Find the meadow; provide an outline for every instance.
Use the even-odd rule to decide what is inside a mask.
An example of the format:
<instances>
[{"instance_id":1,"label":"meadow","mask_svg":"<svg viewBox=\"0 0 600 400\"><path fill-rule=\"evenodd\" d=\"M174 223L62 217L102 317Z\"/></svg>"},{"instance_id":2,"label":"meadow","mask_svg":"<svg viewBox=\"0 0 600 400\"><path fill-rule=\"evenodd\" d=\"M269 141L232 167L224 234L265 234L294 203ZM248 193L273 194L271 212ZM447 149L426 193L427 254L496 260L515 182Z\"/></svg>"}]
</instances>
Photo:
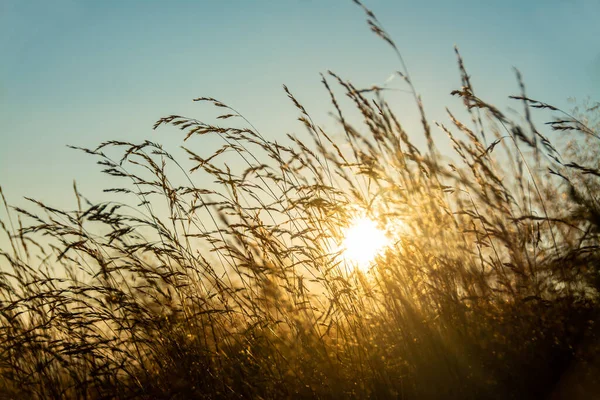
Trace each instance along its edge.
<instances>
[{"instance_id":1,"label":"meadow","mask_svg":"<svg viewBox=\"0 0 600 400\"><path fill-rule=\"evenodd\" d=\"M283 87L306 132L273 141L265 138L243 114L214 98L193 99L220 112L213 122L172 114L157 121L153 128L180 134L187 159L179 160L155 142L107 141L94 148L79 148L113 178L112 201L94 204L73 186L76 210L57 209L37 199L28 199L28 206L10 206L2 195L7 217L0 224L9 245L0 250L0 399L231 399L254 398L493 399L592 398L600 392L598 295L600 289L599 104L589 103L567 112L529 96L518 70L515 77L521 90L510 97L520 113L511 117L477 94L460 52L455 51L462 85L448 96L447 123L430 121L398 48L372 12L359 3L373 32L398 56L399 78L414 100L422 124L410 133L385 98L387 87L362 88L330 71L322 75L323 93L329 97L338 128L334 133L321 128L288 87ZM204 136L219 136L223 146L207 156L201 153ZM355 224L360 225L354 241L345 240ZM380 242L371 247L373 237L381 234Z\"/></svg>"}]
</instances>

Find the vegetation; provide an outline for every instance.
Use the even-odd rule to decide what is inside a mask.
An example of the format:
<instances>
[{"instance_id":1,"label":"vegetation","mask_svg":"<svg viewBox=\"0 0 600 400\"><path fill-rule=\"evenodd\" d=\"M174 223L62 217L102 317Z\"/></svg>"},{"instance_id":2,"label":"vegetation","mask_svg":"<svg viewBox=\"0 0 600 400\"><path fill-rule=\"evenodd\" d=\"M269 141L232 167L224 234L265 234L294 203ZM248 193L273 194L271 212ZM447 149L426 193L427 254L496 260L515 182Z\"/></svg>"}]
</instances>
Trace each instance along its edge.
<instances>
[{"instance_id":1,"label":"vegetation","mask_svg":"<svg viewBox=\"0 0 600 400\"><path fill-rule=\"evenodd\" d=\"M10 240L0 254L0 398L22 399L97 398L187 399L204 398L402 398L587 398L598 391L598 297L600 286L599 132L592 118L599 106L590 105L573 116L527 96L524 89L512 99L524 107L518 122L477 96L458 51L462 87L452 93L465 107L463 122L448 110L449 124L431 125L395 44L372 13L364 7L371 29L398 53L402 76L419 109L423 128L410 136L384 98L384 88L361 89L330 71L322 80L343 134L325 131L315 124L302 104L285 88L307 130L305 136L289 135L284 143L265 139L239 112L212 98L194 99L225 111L219 118L230 125L216 125L173 114L158 121L154 127L177 126L184 133L185 149L193 165L188 171L157 143L107 142L87 151L115 181L114 202L92 204L73 186L78 208L63 211L31 198L31 208L5 206L9 215L0 225ZM369 216L392 240L366 269L356 268L341 256L338 245L345 229L358 216ZM207 135L218 135L224 145L207 158L193 149ZM437 148L441 132L446 134L456 154ZM572 139L570 145L553 145L553 134ZM542 112L551 120L543 128L535 121ZM352 101L353 107L343 107L340 92ZM426 150L414 144L424 134Z\"/></svg>"}]
</instances>

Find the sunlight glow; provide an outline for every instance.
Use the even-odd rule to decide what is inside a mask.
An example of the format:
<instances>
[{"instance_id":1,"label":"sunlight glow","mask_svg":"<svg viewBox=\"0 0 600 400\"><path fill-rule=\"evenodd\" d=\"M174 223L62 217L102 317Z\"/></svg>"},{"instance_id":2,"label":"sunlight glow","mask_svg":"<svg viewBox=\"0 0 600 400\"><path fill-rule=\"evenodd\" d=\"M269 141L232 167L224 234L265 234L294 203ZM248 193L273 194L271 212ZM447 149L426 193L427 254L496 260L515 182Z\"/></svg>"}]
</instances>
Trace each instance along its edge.
<instances>
[{"instance_id":1,"label":"sunlight glow","mask_svg":"<svg viewBox=\"0 0 600 400\"><path fill-rule=\"evenodd\" d=\"M360 218L355 221L345 232L343 241L341 246L342 254L345 260L354 264L363 269L368 268L370 264L378 253L382 251L389 243L389 239L386 236L385 232L378 228L376 222L368 218Z\"/></svg>"}]
</instances>

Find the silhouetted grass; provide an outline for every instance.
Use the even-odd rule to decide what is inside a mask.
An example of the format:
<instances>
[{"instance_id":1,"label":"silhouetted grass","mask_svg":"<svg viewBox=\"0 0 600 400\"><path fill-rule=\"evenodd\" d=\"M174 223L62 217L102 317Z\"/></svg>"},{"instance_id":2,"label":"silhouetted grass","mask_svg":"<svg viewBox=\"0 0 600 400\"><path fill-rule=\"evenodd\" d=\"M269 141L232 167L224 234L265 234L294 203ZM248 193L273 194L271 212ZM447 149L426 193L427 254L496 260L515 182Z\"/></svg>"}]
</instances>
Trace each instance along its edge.
<instances>
[{"instance_id":1,"label":"silhouetted grass","mask_svg":"<svg viewBox=\"0 0 600 400\"><path fill-rule=\"evenodd\" d=\"M194 99L223 110L224 126L175 115L160 119L153 128L171 125L183 131L185 150L194 166L188 171L157 143L105 142L87 151L115 181L114 202L91 204L74 186L77 210L60 210L30 198L31 209L6 206L8 218L0 224L11 244L0 252L0 398L103 398L188 399L201 398L475 398L590 398L598 391L598 291L600 287L598 129L584 117L593 115L598 106L573 116L527 96L520 75L521 92L512 98L523 105L523 119L517 122L477 95L457 51L462 87L451 93L462 101L468 117L463 122L448 109L448 123L431 126L396 45L370 11L363 7L372 30L398 53L402 78L420 110L421 131L407 133L377 86L364 91L330 71L322 77L343 135L323 131L291 92L285 88L308 132L280 142L265 139L242 114L213 98ZM377 257L368 271L353 269L338 253L341 232L357 214L370 216L393 238L393 244ZM195 151L206 135L218 135L224 145L207 158ZM575 139L567 148L556 148L549 136L554 132ZM435 147L440 131L447 135L455 153ZM550 115L548 124L537 126L534 112ZM341 93L353 102L354 108L345 110L338 99ZM426 149L419 149L414 138L425 136ZM362 125L349 123L359 114Z\"/></svg>"}]
</instances>

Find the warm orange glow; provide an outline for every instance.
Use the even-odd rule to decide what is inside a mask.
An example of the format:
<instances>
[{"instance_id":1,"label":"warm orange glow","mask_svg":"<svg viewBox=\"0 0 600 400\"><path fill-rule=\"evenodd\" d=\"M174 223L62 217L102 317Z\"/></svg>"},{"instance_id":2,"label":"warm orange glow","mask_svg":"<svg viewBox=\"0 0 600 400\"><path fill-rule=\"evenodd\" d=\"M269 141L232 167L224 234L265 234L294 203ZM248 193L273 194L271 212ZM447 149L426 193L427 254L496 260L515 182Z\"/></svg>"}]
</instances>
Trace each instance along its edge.
<instances>
[{"instance_id":1,"label":"warm orange glow","mask_svg":"<svg viewBox=\"0 0 600 400\"><path fill-rule=\"evenodd\" d=\"M342 254L346 261L352 263L360 268L368 268L370 264L379 253L389 244L389 240L383 230L379 229L376 222L368 218L361 218L354 221L344 234L344 239L341 246Z\"/></svg>"}]
</instances>

